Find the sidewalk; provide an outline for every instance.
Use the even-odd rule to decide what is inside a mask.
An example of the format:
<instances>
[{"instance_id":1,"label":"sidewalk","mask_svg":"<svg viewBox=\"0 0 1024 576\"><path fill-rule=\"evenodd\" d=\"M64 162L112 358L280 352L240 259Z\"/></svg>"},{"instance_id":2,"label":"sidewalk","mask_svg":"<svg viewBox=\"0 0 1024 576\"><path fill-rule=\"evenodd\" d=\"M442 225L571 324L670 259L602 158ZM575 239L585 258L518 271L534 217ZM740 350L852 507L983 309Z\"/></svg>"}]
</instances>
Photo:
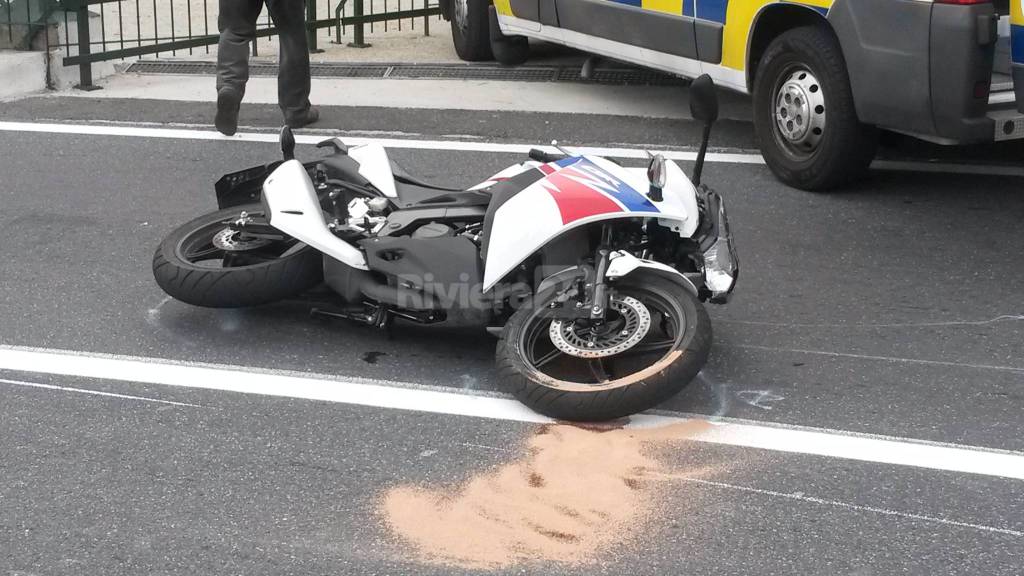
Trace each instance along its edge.
<instances>
[{"instance_id":1,"label":"sidewalk","mask_svg":"<svg viewBox=\"0 0 1024 576\"><path fill-rule=\"evenodd\" d=\"M684 87L616 86L561 82L524 82L417 79L313 78L311 100L320 106L371 107L413 109L544 112L587 115L595 114L652 118L689 119L688 94ZM126 73L103 80L103 90L85 93L74 91L65 94L85 98L149 99L175 101L214 102L215 96L213 76L145 75ZM244 104L273 104L277 102L277 82L274 78L252 77L247 86ZM722 93L722 119L749 121L750 110L743 96Z\"/></svg>"},{"instance_id":2,"label":"sidewalk","mask_svg":"<svg viewBox=\"0 0 1024 576\"><path fill-rule=\"evenodd\" d=\"M589 83L435 78L319 78L314 75L311 100L320 106L363 107L429 110L508 111L678 119L689 119L687 89L673 86L623 85ZM459 61L453 46L450 23L437 17L429 18L429 35L425 35L424 19L395 21L365 26L367 48L349 47L354 31L352 25L343 30L340 44L330 29L320 29L317 38L318 52L311 55L311 62L339 64L398 63L415 66L444 64L471 67L478 64ZM65 91L59 93L77 98L134 99L213 103L215 97L211 67L207 76L189 75L121 73L104 78L96 73L94 83L104 89L93 92ZM96 11L95 19L106 23L106 39L117 49L123 20L125 45L131 45L130 35L134 29L149 30L151 25L170 35L170 14L159 13L159 19L135 13L132 3L121 3ZM587 55L567 48L539 42L531 44L531 57L526 66L559 66L571 76L580 68ZM216 45L143 56L141 60L158 60L162 62L216 62ZM275 104L277 100L276 79L254 75L247 86L245 104ZM745 96L722 92L722 118L750 122L750 111ZM178 25L189 21L195 34L213 32L214 12L176 13ZM277 58L277 37L257 39L252 64L274 64ZM133 59L103 63L124 69ZM330 17L320 8L327 6L318 2L318 18ZM612 63L609 67L626 66ZM480 63L493 67L496 63Z\"/></svg>"}]
</instances>

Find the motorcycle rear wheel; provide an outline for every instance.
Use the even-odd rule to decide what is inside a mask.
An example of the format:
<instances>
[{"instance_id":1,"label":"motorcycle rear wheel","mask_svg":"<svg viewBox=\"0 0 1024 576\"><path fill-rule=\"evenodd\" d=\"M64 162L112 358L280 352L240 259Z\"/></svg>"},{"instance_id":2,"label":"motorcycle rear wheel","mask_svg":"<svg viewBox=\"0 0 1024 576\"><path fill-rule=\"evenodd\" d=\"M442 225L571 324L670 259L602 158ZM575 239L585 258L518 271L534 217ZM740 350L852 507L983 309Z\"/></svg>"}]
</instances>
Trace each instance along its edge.
<instances>
[{"instance_id":1,"label":"motorcycle rear wheel","mask_svg":"<svg viewBox=\"0 0 1024 576\"><path fill-rule=\"evenodd\" d=\"M169 295L178 300L197 306L220 308L250 307L269 303L296 296L320 283L323 277L322 256L315 250L293 239L277 240L247 239L232 233L226 222L238 219L242 210L254 215L262 215L262 209L258 204L221 210L201 216L181 226L166 237L155 252L152 265L155 281Z\"/></svg>"},{"instance_id":2,"label":"motorcycle rear wheel","mask_svg":"<svg viewBox=\"0 0 1024 576\"><path fill-rule=\"evenodd\" d=\"M496 353L499 376L505 388L534 411L558 419L574 421L602 421L620 418L646 410L670 398L689 384L706 362L712 342L711 323L706 311L694 294L681 285L656 274L638 271L616 284L614 290L620 300L641 303L650 314L650 327L639 342L618 353L597 358L584 358L562 351L550 337L552 318L546 311L561 289L556 287L536 295L532 302L520 308L505 325Z\"/></svg>"}]
</instances>

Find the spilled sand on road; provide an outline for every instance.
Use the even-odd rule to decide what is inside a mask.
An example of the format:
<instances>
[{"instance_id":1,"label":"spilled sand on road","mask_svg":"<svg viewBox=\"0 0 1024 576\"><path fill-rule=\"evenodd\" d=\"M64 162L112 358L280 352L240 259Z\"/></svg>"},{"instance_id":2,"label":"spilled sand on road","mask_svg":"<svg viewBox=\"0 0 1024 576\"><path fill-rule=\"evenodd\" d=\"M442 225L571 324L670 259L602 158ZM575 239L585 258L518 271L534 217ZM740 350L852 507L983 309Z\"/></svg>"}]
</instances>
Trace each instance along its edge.
<instances>
[{"instance_id":1,"label":"spilled sand on road","mask_svg":"<svg viewBox=\"0 0 1024 576\"><path fill-rule=\"evenodd\" d=\"M667 472L654 455L657 448L698 435L712 425L703 421L691 421L655 429L593 428L568 425L545 425L529 439L523 458L476 474L461 485L450 487L399 486L388 490L380 500L380 512L391 530L424 563L488 569L505 568L527 562L556 562L574 566L599 560L607 552L642 536L658 507L657 488ZM699 476L708 470L684 471L686 476Z\"/></svg>"}]
</instances>

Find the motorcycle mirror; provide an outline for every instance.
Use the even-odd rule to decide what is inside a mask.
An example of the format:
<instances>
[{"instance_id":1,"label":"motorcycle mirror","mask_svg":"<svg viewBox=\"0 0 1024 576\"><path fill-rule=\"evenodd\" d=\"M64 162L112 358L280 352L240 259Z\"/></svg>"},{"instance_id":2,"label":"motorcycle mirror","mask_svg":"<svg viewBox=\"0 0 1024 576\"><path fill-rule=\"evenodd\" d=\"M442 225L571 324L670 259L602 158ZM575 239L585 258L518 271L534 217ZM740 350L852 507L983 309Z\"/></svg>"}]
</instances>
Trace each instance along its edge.
<instances>
[{"instance_id":1,"label":"motorcycle mirror","mask_svg":"<svg viewBox=\"0 0 1024 576\"><path fill-rule=\"evenodd\" d=\"M317 144L317 148L322 148L331 147L338 153L343 154L348 154L349 147L339 138L334 138L322 141Z\"/></svg>"},{"instance_id":2,"label":"motorcycle mirror","mask_svg":"<svg viewBox=\"0 0 1024 576\"><path fill-rule=\"evenodd\" d=\"M660 154L652 156L648 169L649 190L648 194L649 198L653 201L659 202L663 200L662 191L666 184L667 176L665 165L665 158Z\"/></svg>"},{"instance_id":3,"label":"motorcycle mirror","mask_svg":"<svg viewBox=\"0 0 1024 576\"><path fill-rule=\"evenodd\" d=\"M719 107L716 88L713 80L709 75L705 74L699 77L691 83L690 90L690 106L691 116L695 119L707 125L714 123L718 119Z\"/></svg>"},{"instance_id":4,"label":"motorcycle mirror","mask_svg":"<svg viewBox=\"0 0 1024 576\"><path fill-rule=\"evenodd\" d=\"M291 130L288 126L284 126L280 133L280 145L284 160L294 160L295 139Z\"/></svg>"},{"instance_id":5,"label":"motorcycle mirror","mask_svg":"<svg viewBox=\"0 0 1024 576\"><path fill-rule=\"evenodd\" d=\"M701 183L701 177L711 133L712 124L717 120L719 111L719 104L714 82L709 75L705 74L692 81L690 88L690 104L691 116L704 124L701 145L691 179L693 184L698 187Z\"/></svg>"}]
</instances>

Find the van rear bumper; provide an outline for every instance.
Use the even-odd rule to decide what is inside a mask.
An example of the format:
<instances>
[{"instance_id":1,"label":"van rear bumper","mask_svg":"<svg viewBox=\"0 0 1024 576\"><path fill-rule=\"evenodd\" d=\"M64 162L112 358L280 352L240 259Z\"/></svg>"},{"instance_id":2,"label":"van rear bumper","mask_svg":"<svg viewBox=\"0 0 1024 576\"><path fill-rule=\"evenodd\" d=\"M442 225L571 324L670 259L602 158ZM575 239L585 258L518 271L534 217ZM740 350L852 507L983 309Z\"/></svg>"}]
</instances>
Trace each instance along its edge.
<instances>
[{"instance_id":1,"label":"van rear bumper","mask_svg":"<svg viewBox=\"0 0 1024 576\"><path fill-rule=\"evenodd\" d=\"M827 16L843 48L858 116L865 122L941 144L981 143L1024 137L1024 67L1013 71L1016 94L1003 67L1004 87L991 86L1001 18L991 3L958 5L904 0L837 0Z\"/></svg>"},{"instance_id":2,"label":"van rear bumper","mask_svg":"<svg viewBox=\"0 0 1024 576\"><path fill-rule=\"evenodd\" d=\"M943 144L965 144L1024 139L1024 65L1014 64L1009 71L1005 63L998 67L1004 74L993 74L993 48L997 40L998 16L989 12L985 5L965 6L934 6L931 25L931 39L941 38L943 42L932 42L930 52L931 105L933 116L933 130L923 133L905 132L926 140ZM963 10L970 10L971 18L964 18ZM1010 57L1004 53L996 57Z\"/></svg>"},{"instance_id":3,"label":"van rear bumper","mask_svg":"<svg viewBox=\"0 0 1024 576\"><path fill-rule=\"evenodd\" d=\"M993 140L1000 141L1020 139L1024 139L1024 114L1016 110L1010 109L989 112L988 118L993 121L994 127L994 135Z\"/></svg>"},{"instance_id":4,"label":"van rear bumper","mask_svg":"<svg viewBox=\"0 0 1024 576\"><path fill-rule=\"evenodd\" d=\"M1024 65L1014 64L1010 76L1002 75L1003 83L993 86L993 91L990 97L987 118L993 121L993 140L998 141L1024 139Z\"/></svg>"},{"instance_id":5,"label":"van rear bumper","mask_svg":"<svg viewBox=\"0 0 1024 576\"><path fill-rule=\"evenodd\" d=\"M1014 64L1012 70L1012 76L1017 109L1019 112L1024 113L1024 63L1020 64Z\"/></svg>"},{"instance_id":6,"label":"van rear bumper","mask_svg":"<svg viewBox=\"0 0 1024 576\"><path fill-rule=\"evenodd\" d=\"M904 130L897 127L888 127L887 129L912 136L926 141L942 145L975 144L1024 139L1024 114L1012 106L992 107L987 111L984 117L978 118L965 118L957 126L958 132L941 135Z\"/></svg>"},{"instance_id":7,"label":"van rear bumper","mask_svg":"<svg viewBox=\"0 0 1024 576\"><path fill-rule=\"evenodd\" d=\"M935 137L962 143L993 141L996 132L994 119L990 118L990 94L998 32L999 17L991 4L962 5L936 4L932 8L929 58L932 108Z\"/></svg>"}]
</instances>

